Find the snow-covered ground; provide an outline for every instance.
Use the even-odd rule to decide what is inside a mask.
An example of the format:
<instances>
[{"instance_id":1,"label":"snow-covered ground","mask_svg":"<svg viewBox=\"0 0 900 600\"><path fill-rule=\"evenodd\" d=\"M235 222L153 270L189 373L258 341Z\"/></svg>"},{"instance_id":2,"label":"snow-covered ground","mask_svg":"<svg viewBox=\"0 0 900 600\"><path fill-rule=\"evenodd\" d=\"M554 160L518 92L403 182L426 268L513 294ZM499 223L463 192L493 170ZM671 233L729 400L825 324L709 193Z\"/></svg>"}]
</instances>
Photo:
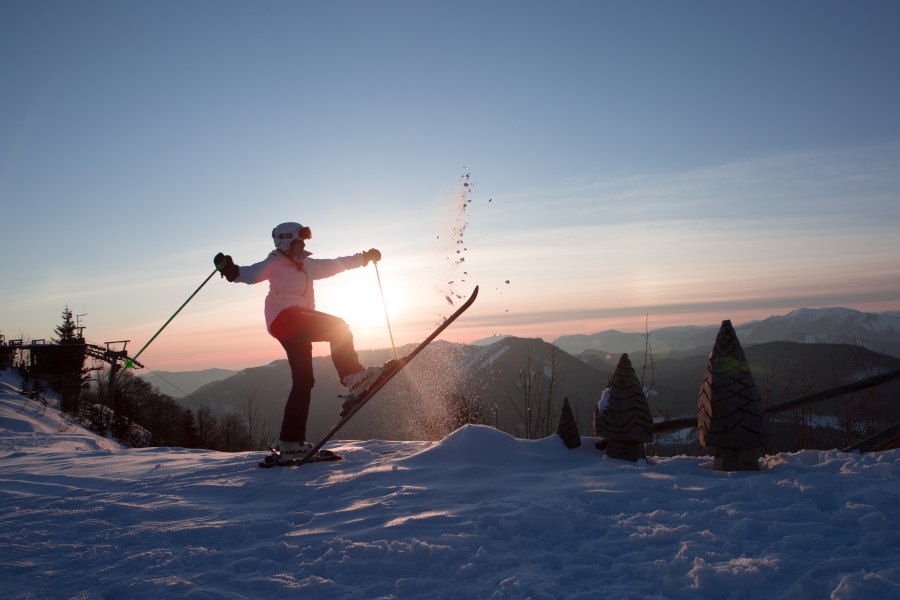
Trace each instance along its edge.
<instances>
[{"instance_id":1,"label":"snow-covered ground","mask_svg":"<svg viewBox=\"0 0 900 600\"><path fill-rule=\"evenodd\" d=\"M0 597L7 598L546 598L781 598L900 599L900 450L866 455L811 451L765 457L761 472L728 474L711 470L708 458L676 457L632 463L606 458L587 437L581 449L569 452L558 438L524 442L487 427L467 426L439 442L342 441L331 444L346 460L294 468L258 469L261 452L233 454L169 448L125 449L62 421L56 412L18 395L16 376L7 371L0 374Z\"/></svg>"}]
</instances>

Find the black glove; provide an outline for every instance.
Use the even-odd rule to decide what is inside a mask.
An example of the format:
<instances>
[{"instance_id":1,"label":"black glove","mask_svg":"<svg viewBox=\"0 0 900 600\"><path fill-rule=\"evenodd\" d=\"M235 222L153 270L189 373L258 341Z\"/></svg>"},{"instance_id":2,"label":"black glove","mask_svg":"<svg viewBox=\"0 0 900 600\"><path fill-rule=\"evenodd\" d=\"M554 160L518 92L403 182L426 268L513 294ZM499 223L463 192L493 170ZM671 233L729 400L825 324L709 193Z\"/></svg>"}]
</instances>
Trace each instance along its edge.
<instances>
[{"instance_id":1,"label":"black glove","mask_svg":"<svg viewBox=\"0 0 900 600\"><path fill-rule=\"evenodd\" d=\"M369 262L379 262L381 259L381 254L379 250L373 248L362 252L363 260L364 260L363 265L364 266L368 265Z\"/></svg>"},{"instance_id":2,"label":"black glove","mask_svg":"<svg viewBox=\"0 0 900 600\"><path fill-rule=\"evenodd\" d=\"M239 268L233 261L232 257L219 252L214 258L214 263L221 276L226 278L230 282L234 282L239 274Z\"/></svg>"}]
</instances>

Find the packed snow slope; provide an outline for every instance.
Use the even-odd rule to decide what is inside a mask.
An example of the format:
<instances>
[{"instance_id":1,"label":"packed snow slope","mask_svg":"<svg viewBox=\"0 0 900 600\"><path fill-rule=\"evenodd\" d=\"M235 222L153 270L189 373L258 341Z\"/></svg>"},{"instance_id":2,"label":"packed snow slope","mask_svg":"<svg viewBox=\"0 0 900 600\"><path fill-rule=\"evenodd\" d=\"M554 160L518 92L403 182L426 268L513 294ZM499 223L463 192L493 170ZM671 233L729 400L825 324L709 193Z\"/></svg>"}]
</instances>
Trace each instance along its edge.
<instances>
[{"instance_id":1,"label":"packed snow slope","mask_svg":"<svg viewBox=\"0 0 900 600\"><path fill-rule=\"evenodd\" d=\"M260 452L232 454L170 448L125 449L62 421L56 411L19 395L14 374L0 373L0 597L7 598L434 598L836 598L900 598L900 450L866 455L811 451L765 457L760 472L724 473L711 470L709 458L683 457L627 462L606 458L587 437L579 450L568 451L557 437L525 442L484 426L467 426L438 442L339 441L329 445L346 459L296 468L259 469Z\"/></svg>"}]
</instances>

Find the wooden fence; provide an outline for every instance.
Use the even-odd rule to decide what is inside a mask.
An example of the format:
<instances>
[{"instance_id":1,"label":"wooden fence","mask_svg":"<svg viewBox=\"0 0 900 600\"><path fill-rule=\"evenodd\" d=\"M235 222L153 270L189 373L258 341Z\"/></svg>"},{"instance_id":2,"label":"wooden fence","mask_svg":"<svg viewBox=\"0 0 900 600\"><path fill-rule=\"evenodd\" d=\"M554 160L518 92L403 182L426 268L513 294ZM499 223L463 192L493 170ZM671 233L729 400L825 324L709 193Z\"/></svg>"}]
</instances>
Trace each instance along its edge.
<instances>
[{"instance_id":1,"label":"wooden fence","mask_svg":"<svg viewBox=\"0 0 900 600\"><path fill-rule=\"evenodd\" d=\"M766 415L779 413L803 407L827 399L844 395L886 383L900 378L900 368L885 373L825 390L808 394L766 407ZM890 427L855 444L842 450L864 452L884 450L900 447L900 423L896 423ZM654 423L653 432L657 434L697 427L697 417L687 417Z\"/></svg>"}]
</instances>

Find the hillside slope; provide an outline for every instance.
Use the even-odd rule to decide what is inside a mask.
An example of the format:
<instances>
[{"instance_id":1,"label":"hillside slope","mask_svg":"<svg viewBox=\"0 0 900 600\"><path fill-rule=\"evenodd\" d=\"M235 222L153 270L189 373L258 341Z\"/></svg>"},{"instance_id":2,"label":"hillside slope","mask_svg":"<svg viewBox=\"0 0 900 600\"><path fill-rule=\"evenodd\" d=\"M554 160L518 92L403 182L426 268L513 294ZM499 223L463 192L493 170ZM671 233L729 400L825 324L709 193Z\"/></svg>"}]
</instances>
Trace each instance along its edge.
<instances>
[{"instance_id":1,"label":"hillside slope","mask_svg":"<svg viewBox=\"0 0 900 600\"><path fill-rule=\"evenodd\" d=\"M524 415L531 399L532 415L543 423L531 428L540 436L554 431L563 399L568 397L583 435L592 432L592 411L620 355L590 350L577 358L539 339L507 337L487 346L474 346L438 341L428 348L351 421L341 435L351 439L439 440L457 426L452 417L453 403L460 400L480 406L481 421L526 438ZM852 345L774 342L745 346L758 389L769 400L777 402L899 367L899 359ZM179 403L195 411L204 405L214 411L244 414L252 404L260 431L266 429L269 441L276 439L290 385L290 375L286 361L276 361L268 365L241 371L230 378L207 385ZM646 369L641 351L630 356L646 387L655 382L647 400L656 418L696 416L698 395L707 363L707 353L689 352L656 357ZM339 395L343 390L328 356L314 358L315 378L308 436L316 439L339 419ZM866 395L867 406L890 423L900 419L900 404L892 400L900 395L900 381L874 389ZM363 364L380 364L389 358L388 351L362 351ZM827 415L843 409L837 401L822 403L815 411Z\"/></svg>"}]
</instances>

